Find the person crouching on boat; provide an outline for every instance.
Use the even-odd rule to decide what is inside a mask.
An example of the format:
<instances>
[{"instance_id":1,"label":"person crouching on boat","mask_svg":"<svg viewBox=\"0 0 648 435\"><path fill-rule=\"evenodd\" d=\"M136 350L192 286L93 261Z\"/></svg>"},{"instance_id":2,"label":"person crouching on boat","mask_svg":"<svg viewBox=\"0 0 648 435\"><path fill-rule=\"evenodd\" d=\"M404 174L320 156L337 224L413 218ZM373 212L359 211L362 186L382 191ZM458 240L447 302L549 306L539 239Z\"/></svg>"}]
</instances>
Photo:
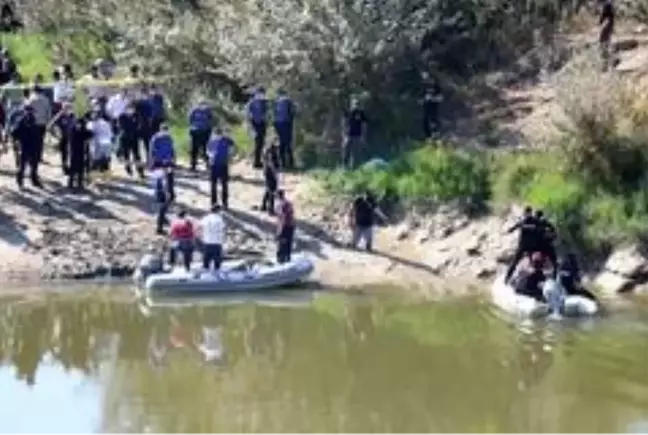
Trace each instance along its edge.
<instances>
[{"instance_id":1,"label":"person crouching on boat","mask_svg":"<svg viewBox=\"0 0 648 435\"><path fill-rule=\"evenodd\" d=\"M195 243L195 237L194 226L192 222L187 216L185 210L180 210L176 218L171 223L169 234L171 245L169 253L169 262L172 268L176 263L176 257L179 252L182 256L185 269L189 272L191 268Z\"/></svg>"},{"instance_id":2,"label":"person crouching on boat","mask_svg":"<svg viewBox=\"0 0 648 435\"><path fill-rule=\"evenodd\" d=\"M214 266L214 270L219 270L222 261L224 240L225 242L226 229L225 222L221 212L221 207L217 204L212 205L210 213L203 217L199 225L199 231L203 246L203 269L210 270L212 262Z\"/></svg>"},{"instance_id":3,"label":"person crouching on boat","mask_svg":"<svg viewBox=\"0 0 648 435\"><path fill-rule=\"evenodd\" d=\"M135 273L135 277L134 278L137 283L143 283L150 275L164 271L163 270L163 260L154 245L150 245L141 260Z\"/></svg>"},{"instance_id":4,"label":"person crouching on boat","mask_svg":"<svg viewBox=\"0 0 648 435\"><path fill-rule=\"evenodd\" d=\"M539 226L536 218L534 217L532 208L527 206L524 210L522 218L506 232L511 233L519 229L518 245L515 252L514 257L507 271L505 278L505 283L509 282L519 263L523 258L538 250L539 238Z\"/></svg>"},{"instance_id":5,"label":"person crouching on boat","mask_svg":"<svg viewBox=\"0 0 648 435\"><path fill-rule=\"evenodd\" d=\"M558 261L557 270L557 277L558 281L567 294L567 295L580 296L596 301L596 297L582 286L580 269L574 254L570 253Z\"/></svg>"},{"instance_id":6,"label":"person crouching on boat","mask_svg":"<svg viewBox=\"0 0 648 435\"><path fill-rule=\"evenodd\" d=\"M539 252L534 252L531 256L530 267L525 269L520 275L515 284L515 292L535 299L543 303L545 299L543 294L542 285L546 278L544 270L545 257Z\"/></svg>"}]
</instances>

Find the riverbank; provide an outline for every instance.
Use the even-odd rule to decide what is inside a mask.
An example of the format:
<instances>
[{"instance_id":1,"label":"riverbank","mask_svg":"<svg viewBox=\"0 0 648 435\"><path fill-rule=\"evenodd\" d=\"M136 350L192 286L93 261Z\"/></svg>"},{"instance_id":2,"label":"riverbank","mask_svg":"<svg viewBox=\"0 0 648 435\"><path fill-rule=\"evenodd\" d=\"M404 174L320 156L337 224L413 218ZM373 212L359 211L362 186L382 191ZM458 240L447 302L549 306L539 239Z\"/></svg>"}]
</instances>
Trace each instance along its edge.
<instances>
[{"instance_id":1,"label":"riverbank","mask_svg":"<svg viewBox=\"0 0 648 435\"><path fill-rule=\"evenodd\" d=\"M407 214L404 219L397 219L378 229L374 253L346 249L349 236L344 217L348 204L325 193L316 179L307 174L284 174L282 183L295 204L299 221L296 249L315 258L316 268L313 280L323 287L350 288L364 286L393 286L414 288L431 296L448 293L461 294L485 286L512 256L516 236L505 232L519 214L519 208L513 207L477 218L468 217L455 207L444 206L424 215ZM86 194L72 194L61 184L63 179L59 165L45 164L42 170L45 190L17 190L7 157L0 164L0 196L3 206L0 216L0 254L4 260L0 266L0 282L35 284L108 277L129 277L146 247L152 243L162 248L167 241L154 233L154 210L149 186L128 177L121 167L116 167L113 179L104 185L96 185ZM228 229L227 255L234 257L274 255L274 220L257 210L263 191L260 174L243 161L232 167L231 208L227 213ZM648 260L636 248L618 252L612 256L604 273L598 275L597 283L609 292L626 290L642 279L648 269ZM179 205L187 209L193 218L200 218L206 211L209 203L208 184L204 173L196 176L180 169L177 179ZM47 162L57 161L55 155L48 155ZM453 282L452 287L443 284L444 279Z\"/></svg>"},{"instance_id":2,"label":"riverbank","mask_svg":"<svg viewBox=\"0 0 648 435\"><path fill-rule=\"evenodd\" d=\"M81 280L108 276L129 277L147 245L165 246L166 240L154 233L154 210L149 186L127 176L122 167L116 167L113 179L102 185L96 185L84 194L71 193L64 185L60 167L50 163L57 160L56 155L48 155L41 172L45 187L44 191L31 188L19 191L15 184L12 160L5 156L0 165L0 196L3 206L0 216L0 254L4 260L0 266L0 281L22 283L54 282L62 280ZM398 240L395 228L388 228L378 234L377 252L370 254L346 249L343 234L329 231L328 224L341 221L328 213L323 213L319 205L304 200L309 194L308 175L285 174L282 181L285 188L294 199L300 221L296 249L313 255L317 264L314 280L326 287L341 287L397 284L422 286L439 278L435 271L422 261L423 256L413 244ZM257 210L263 191L260 172L251 169L246 161L232 167L231 208L226 214L228 223L227 255L234 257L274 255L274 220ZM177 176L177 193L179 204L188 210L192 218L199 218L207 211L209 202L208 184L204 173L197 176L180 169Z\"/></svg>"}]
</instances>

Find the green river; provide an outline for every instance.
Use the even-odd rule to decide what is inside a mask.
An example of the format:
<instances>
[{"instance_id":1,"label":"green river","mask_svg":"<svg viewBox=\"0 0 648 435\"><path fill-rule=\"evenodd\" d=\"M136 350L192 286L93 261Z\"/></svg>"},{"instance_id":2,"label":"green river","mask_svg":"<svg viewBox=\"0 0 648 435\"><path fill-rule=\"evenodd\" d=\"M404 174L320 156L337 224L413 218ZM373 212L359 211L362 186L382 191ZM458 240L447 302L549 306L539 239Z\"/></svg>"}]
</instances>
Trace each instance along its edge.
<instances>
[{"instance_id":1,"label":"green river","mask_svg":"<svg viewBox=\"0 0 648 435\"><path fill-rule=\"evenodd\" d=\"M0 433L45 432L52 433L111 432L561 432L648 432L648 302L635 300L601 318L584 322L514 322L492 308L487 301L473 297L431 303L395 293L357 293L288 291L270 296L175 301L144 310L125 290L102 290L0 297Z\"/></svg>"}]
</instances>

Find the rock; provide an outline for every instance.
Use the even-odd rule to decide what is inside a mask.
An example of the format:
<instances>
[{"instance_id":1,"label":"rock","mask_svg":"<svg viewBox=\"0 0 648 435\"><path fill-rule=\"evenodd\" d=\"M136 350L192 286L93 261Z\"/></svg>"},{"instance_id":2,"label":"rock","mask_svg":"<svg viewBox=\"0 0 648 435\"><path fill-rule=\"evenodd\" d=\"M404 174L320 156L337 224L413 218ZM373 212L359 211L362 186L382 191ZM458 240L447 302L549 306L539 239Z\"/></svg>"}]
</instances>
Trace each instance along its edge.
<instances>
[{"instance_id":1,"label":"rock","mask_svg":"<svg viewBox=\"0 0 648 435\"><path fill-rule=\"evenodd\" d=\"M427 264L434 272L438 274L442 272L452 261L452 254L437 251L430 254L427 259Z\"/></svg>"},{"instance_id":2,"label":"rock","mask_svg":"<svg viewBox=\"0 0 648 435\"><path fill-rule=\"evenodd\" d=\"M620 248L614 251L605 264L604 269L619 275L629 278L636 278L640 277L648 272L648 259L646 259L640 251L637 245L633 245L625 248Z\"/></svg>"},{"instance_id":3,"label":"rock","mask_svg":"<svg viewBox=\"0 0 648 435\"><path fill-rule=\"evenodd\" d=\"M595 278L594 284L605 292L610 294L624 292L630 290L634 284L633 280L623 276L608 271L604 271Z\"/></svg>"},{"instance_id":4,"label":"rock","mask_svg":"<svg viewBox=\"0 0 648 435\"><path fill-rule=\"evenodd\" d=\"M410 233L410 226L406 223L404 223L398 226L396 230L396 238L399 240L403 240L409 237Z\"/></svg>"}]
</instances>

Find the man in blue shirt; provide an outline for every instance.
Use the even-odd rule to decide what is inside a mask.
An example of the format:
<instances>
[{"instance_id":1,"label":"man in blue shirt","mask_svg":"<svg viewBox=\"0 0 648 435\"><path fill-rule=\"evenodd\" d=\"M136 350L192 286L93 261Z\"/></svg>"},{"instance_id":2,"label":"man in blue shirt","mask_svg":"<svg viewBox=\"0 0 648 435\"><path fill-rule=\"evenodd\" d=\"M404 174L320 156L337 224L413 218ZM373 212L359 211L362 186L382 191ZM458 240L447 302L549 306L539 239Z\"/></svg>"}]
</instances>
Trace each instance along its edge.
<instances>
[{"instance_id":1,"label":"man in blue shirt","mask_svg":"<svg viewBox=\"0 0 648 435\"><path fill-rule=\"evenodd\" d=\"M265 144L265 140L267 129L267 122L268 102L265 96L265 90L263 87L259 87L250 101L247 106L247 116L249 124L254 136L254 168L258 169L262 168L262 154Z\"/></svg>"},{"instance_id":2,"label":"man in blue shirt","mask_svg":"<svg viewBox=\"0 0 648 435\"><path fill-rule=\"evenodd\" d=\"M151 125L152 129L152 133L157 133L159 131L162 124L166 119L166 104L164 96L160 90L155 84L151 84L149 98L152 109L152 120Z\"/></svg>"},{"instance_id":3,"label":"man in blue shirt","mask_svg":"<svg viewBox=\"0 0 648 435\"><path fill-rule=\"evenodd\" d=\"M214 122L212 109L204 99L195 107L191 111L189 115L189 121L191 142L190 159L191 170L195 172L199 156L207 162L206 145L209 140L212 127Z\"/></svg>"},{"instance_id":4,"label":"man in blue shirt","mask_svg":"<svg viewBox=\"0 0 648 435\"><path fill-rule=\"evenodd\" d=\"M214 129L214 133L210 139L207 148L207 152L210 164L210 186L211 202L212 206L217 205L218 201L217 184L221 183L222 205L224 209L228 209L228 193L229 171L229 160L236 145L229 135L225 134L222 129L218 127Z\"/></svg>"},{"instance_id":5,"label":"man in blue shirt","mask_svg":"<svg viewBox=\"0 0 648 435\"><path fill-rule=\"evenodd\" d=\"M342 165L348 169L352 169L354 164L354 157L363 141L366 133L367 118L365 112L360 106L358 99L352 99L350 109L345 113L344 120L344 125L345 137L342 152Z\"/></svg>"},{"instance_id":6,"label":"man in blue shirt","mask_svg":"<svg viewBox=\"0 0 648 435\"><path fill-rule=\"evenodd\" d=\"M274 103L274 124L276 133L279 140L279 153L282 168L294 168L294 159L292 147L293 135L293 124L295 113L295 108L292 99L288 97L283 89L279 89L277 98Z\"/></svg>"},{"instance_id":7,"label":"man in blue shirt","mask_svg":"<svg viewBox=\"0 0 648 435\"><path fill-rule=\"evenodd\" d=\"M135 104L135 113L137 114L138 124L138 133L139 139L143 144L147 156L150 154L149 147L153 133L152 128L153 109L148 88L143 86L140 94L134 102Z\"/></svg>"},{"instance_id":8,"label":"man in blue shirt","mask_svg":"<svg viewBox=\"0 0 648 435\"><path fill-rule=\"evenodd\" d=\"M151 139L150 144L150 153L149 160L151 164L151 169L165 169L167 187L170 194L169 201L175 200L174 179L173 169L175 165L175 157L176 157L173 139L169 132L167 124L162 124L160 128L160 132L156 133Z\"/></svg>"}]
</instances>

